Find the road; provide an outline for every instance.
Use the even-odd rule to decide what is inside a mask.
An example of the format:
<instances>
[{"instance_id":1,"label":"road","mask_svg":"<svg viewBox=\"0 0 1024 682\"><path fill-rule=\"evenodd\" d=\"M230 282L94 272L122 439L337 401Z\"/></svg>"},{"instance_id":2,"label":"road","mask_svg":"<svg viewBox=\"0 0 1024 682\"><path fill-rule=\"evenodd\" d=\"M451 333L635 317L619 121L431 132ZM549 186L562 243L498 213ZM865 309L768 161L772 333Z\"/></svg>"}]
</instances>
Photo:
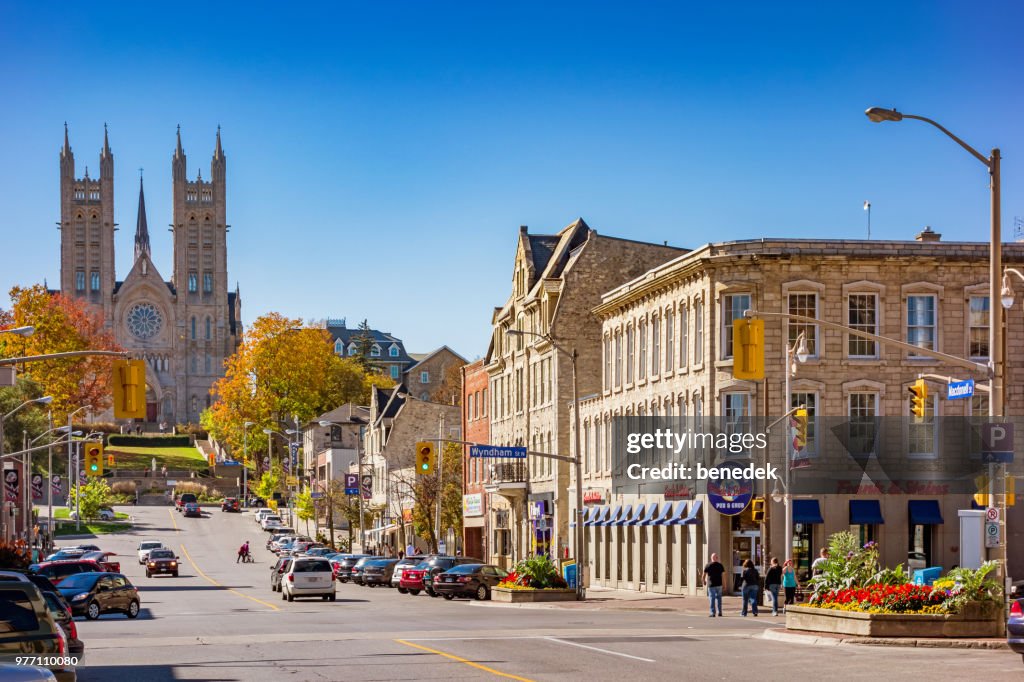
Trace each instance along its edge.
<instances>
[{"instance_id":1,"label":"road","mask_svg":"<svg viewBox=\"0 0 1024 682\"><path fill-rule=\"evenodd\" d=\"M142 507L131 510L139 522L134 532L100 538L101 546L122 555L122 569L139 589L143 608L137 620L107 614L97 621L77 620L87 651L78 677L82 682L200 680L454 680L567 680L691 679L702 680L751 677L768 680L833 674L845 679L900 678L906 680L960 679L1019 680L1024 672L1020 657L1012 653L967 650L858 647L823 647L775 642L759 638L767 627L782 627L782 618L713 618L678 613L512 608L465 600L450 601L398 594L397 590L340 585L336 603L308 600L288 603L268 587L273 555L264 549L265 537L248 514L225 514L214 508L201 519L186 519L168 507ZM178 552L182 565L180 577L147 577L134 556L140 538L159 538ZM255 550L256 564L235 564L235 550L246 539Z\"/></svg>"}]
</instances>

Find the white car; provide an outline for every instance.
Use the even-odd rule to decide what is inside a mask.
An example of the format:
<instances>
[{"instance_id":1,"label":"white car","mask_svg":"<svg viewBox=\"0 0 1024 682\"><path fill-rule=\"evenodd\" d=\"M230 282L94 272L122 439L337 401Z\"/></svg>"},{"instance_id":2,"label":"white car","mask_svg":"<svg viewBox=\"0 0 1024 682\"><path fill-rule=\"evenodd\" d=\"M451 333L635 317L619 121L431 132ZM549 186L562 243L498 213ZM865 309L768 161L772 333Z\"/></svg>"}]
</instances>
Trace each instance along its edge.
<instances>
[{"instance_id":1,"label":"white car","mask_svg":"<svg viewBox=\"0 0 1024 682\"><path fill-rule=\"evenodd\" d=\"M264 517L261 522L261 526L264 530L268 530L273 527L281 526L283 525L281 517L275 514L269 514Z\"/></svg>"},{"instance_id":2,"label":"white car","mask_svg":"<svg viewBox=\"0 0 1024 682\"><path fill-rule=\"evenodd\" d=\"M281 577L281 587L282 599L291 602L295 597L310 596L320 596L323 600L336 601L335 582L331 565L328 560L320 558L308 558L300 557L293 560L288 569Z\"/></svg>"},{"instance_id":3,"label":"white car","mask_svg":"<svg viewBox=\"0 0 1024 682\"><path fill-rule=\"evenodd\" d=\"M261 523L263 519L266 515L275 513L272 509L268 508L262 508L254 511L254 519L257 523Z\"/></svg>"},{"instance_id":4,"label":"white car","mask_svg":"<svg viewBox=\"0 0 1024 682\"><path fill-rule=\"evenodd\" d=\"M139 543L137 550L138 554L139 564L144 564L148 561L149 552L154 549L160 549L165 548L163 543L159 541L149 540L144 540Z\"/></svg>"},{"instance_id":5,"label":"white car","mask_svg":"<svg viewBox=\"0 0 1024 682\"><path fill-rule=\"evenodd\" d=\"M113 510L104 508L98 511L96 518L103 521L115 521L116 515ZM71 520L78 520L78 513L73 511L68 515Z\"/></svg>"}]
</instances>

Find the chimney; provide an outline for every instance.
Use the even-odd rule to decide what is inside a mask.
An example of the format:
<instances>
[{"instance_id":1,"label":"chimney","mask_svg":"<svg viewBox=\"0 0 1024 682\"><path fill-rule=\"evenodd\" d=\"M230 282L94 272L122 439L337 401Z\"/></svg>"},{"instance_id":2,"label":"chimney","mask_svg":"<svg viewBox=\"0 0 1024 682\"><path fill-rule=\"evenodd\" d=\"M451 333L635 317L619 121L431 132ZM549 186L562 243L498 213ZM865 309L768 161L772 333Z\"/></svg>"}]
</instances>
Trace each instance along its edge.
<instances>
[{"instance_id":1,"label":"chimney","mask_svg":"<svg viewBox=\"0 0 1024 682\"><path fill-rule=\"evenodd\" d=\"M519 229L521 234L527 234L528 232L528 226L524 225L521 225Z\"/></svg>"},{"instance_id":2,"label":"chimney","mask_svg":"<svg viewBox=\"0 0 1024 682\"><path fill-rule=\"evenodd\" d=\"M923 231L922 231L915 236L915 239L920 242L939 242L941 239L941 233L933 232L930 226L926 226Z\"/></svg>"}]
</instances>

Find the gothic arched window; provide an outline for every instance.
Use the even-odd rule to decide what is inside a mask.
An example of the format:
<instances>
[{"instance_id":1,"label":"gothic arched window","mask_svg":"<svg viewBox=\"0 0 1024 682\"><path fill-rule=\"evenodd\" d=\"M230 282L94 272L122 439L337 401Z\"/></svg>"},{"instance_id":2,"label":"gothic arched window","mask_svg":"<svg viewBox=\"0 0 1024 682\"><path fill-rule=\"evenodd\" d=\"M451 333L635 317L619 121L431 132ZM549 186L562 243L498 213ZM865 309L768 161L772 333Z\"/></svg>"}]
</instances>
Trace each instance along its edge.
<instances>
[{"instance_id":1,"label":"gothic arched window","mask_svg":"<svg viewBox=\"0 0 1024 682\"><path fill-rule=\"evenodd\" d=\"M190 321L191 325L191 339L195 341L197 333L196 328L196 318L193 316Z\"/></svg>"}]
</instances>

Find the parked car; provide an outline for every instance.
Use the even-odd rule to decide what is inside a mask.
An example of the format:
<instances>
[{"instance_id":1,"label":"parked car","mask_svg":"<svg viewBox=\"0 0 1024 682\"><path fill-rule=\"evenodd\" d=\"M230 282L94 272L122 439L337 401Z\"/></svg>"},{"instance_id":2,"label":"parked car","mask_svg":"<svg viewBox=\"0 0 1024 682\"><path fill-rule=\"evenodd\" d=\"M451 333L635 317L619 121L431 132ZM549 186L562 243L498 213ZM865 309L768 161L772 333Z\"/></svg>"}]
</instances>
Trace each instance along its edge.
<instances>
[{"instance_id":1,"label":"parked car","mask_svg":"<svg viewBox=\"0 0 1024 682\"><path fill-rule=\"evenodd\" d=\"M362 572L361 579L363 584L371 588L380 585L390 587L394 569L399 560L395 558L380 559L368 560L364 565Z\"/></svg>"},{"instance_id":2,"label":"parked car","mask_svg":"<svg viewBox=\"0 0 1024 682\"><path fill-rule=\"evenodd\" d=\"M1011 650L1024 656L1024 597L1018 597L1011 600L1007 624L1007 641Z\"/></svg>"},{"instance_id":3,"label":"parked car","mask_svg":"<svg viewBox=\"0 0 1024 682\"><path fill-rule=\"evenodd\" d=\"M0 656L9 660L14 656L49 656L54 665L47 667L60 682L76 682L75 670L63 660L70 652L69 643L61 628L53 618L39 589L29 582L4 581L0 586Z\"/></svg>"},{"instance_id":4,"label":"parked car","mask_svg":"<svg viewBox=\"0 0 1024 682\"><path fill-rule=\"evenodd\" d=\"M351 579L351 572L356 563L362 559L370 557L370 555L362 554L349 554L342 559L337 565L335 572L336 578L339 582L346 583Z\"/></svg>"},{"instance_id":5,"label":"parked car","mask_svg":"<svg viewBox=\"0 0 1024 682\"><path fill-rule=\"evenodd\" d=\"M222 512L241 512L241 504L237 497L227 497L222 500L221 509Z\"/></svg>"},{"instance_id":6,"label":"parked car","mask_svg":"<svg viewBox=\"0 0 1024 682\"><path fill-rule=\"evenodd\" d=\"M403 594L407 593L407 588L400 586L402 575L405 569L414 567L426 559L426 556L413 556L407 556L399 560L393 570L391 583L393 587L397 587L398 591Z\"/></svg>"},{"instance_id":7,"label":"parked car","mask_svg":"<svg viewBox=\"0 0 1024 682\"><path fill-rule=\"evenodd\" d=\"M361 558L352 565L349 575L349 577L355 584L363 585L362 574L367 562L371 560L386 558L381 556L368 556Z\"/></svg>"},{"instance_id":8,"label":"parked car","mask_svg":"<svg viewBox=\"0 0 1024 682\"><path fill-rule=\"evenodd\" d=\"M281 591L281 581L284 574L290 567L293 557L283 557L278 559L275 565L271 566L271 587L272 591Z\"/></svg>"},{"instance_id":9,"label":"parked car","mask_svg":"<svg viewBox=\"0 0 1024 682\"><path fill-rule=\"evenodd\" d=\"M305 556L328 558L333 555L338 553L333 548L322 546L312 547L305 551Z\"/></svg>"},{"instance_id":10,"label":"parked car","mask_svg":"<svg viewBox=\"0 0 1024 682\"><path fill-rule=\"evenodd\" d=\"M257 524L261 524L262 521L265 516L275 513L272 509L268 508L261 508L254 511L254 519Z\"/></svg>"},{"instance_id":11,"label":"parked car","mask_svg":"<svg viewBox=\"0 0 1024 682\"><path fill-rule=\"evenodd\" d=\"M137 547L139 564L145 564L148 558L148 554L152 549L163 548L165 547L161 541L151 540L142 540Z\"/></svg>"},{"instance_id":12,"label":"parked car","mask_svg":"<svg viewBox=\"0 0 1024 682\"><path fill-rule=\"evenodd\" d=\"M45 576L29 571L24 571L20 569L8 569L6 570L0 570L0 581L10 581L34 584L41 593L45 593L49 592L59 595L59 591L53 583Z\"/></svg>"},{"instance_id":13,"label":"parked car","mask_svg":"<svg viewBox=\"0 0 1024 682\"><path fill-rule=\"evenodd\" d=\"M79 573L96 572L105 572L102 566L95 561L80 559L63 561L44 562L30 566L30 570L49 579L59 589L63 581L68 577Z\"/></svg>"},{"instance_id":14,"label":"parked car","mask_svg":"<svg viewBox=\"0 0 1024 682\"><path fill-rule=\"evenodd\" d=\"M432 584L434 590L443 596L446 600L450 600L457 596L470 596L482 601L490 598L491 589L509 574L498 566L483 564L462 564L457 565L435 577Z\"/></svg>"},{"instance_id":15,"label":"parked car","mask_svg":"<svg viewBox=\"0 0 1024 682\"><path fill-rule=\"evenodd\" d=\"M181 512L184 510L184 506L189 503L198 503L197 496L193 493L183 493L175 498L175 506L177 511Z\"/></svg>"},{"instance_id":16,"label":"parked car","mask_svg":"<svg viewBox=\"0 0 1024 682\"><path fill-rule=\"evenodd\" d=\"M264 515L260 523L261 527L265 530L270 531L268 530L274 527L281 527L283 524L281 516L275 513Z\"/></svg>"},{"instance_id":17,"label":"parked car","mask_svg":"<svg viewBox=\"0 0 1024 682\"><path fill-rule=\"evenodd\" d=\"M440 596L433 588L434 579L437 575L446 571L457 565L470 564L480 564L484 563L480 559L465 557L437 556L431 556L418 566L419 569L424 569L421 578L424 591L432 597Z\"/></svg>"},{"instance_id":18,"label":"parked car","mask_svg":"<svg viewBox=\"0 0 1024 682\"><path fill-rule=\"evenodd\" d=\"M77 559L82 557L88 551L78 548L63 548L45 557L43 561L55 561Z\"/></svg>"},{"instance_id":19,"label":"parked car","mask_svg":"<svg viewBox=\"0 0 1024 682\"><path fill-rule=\"evenodd\" d=\"M61 593L70 604L74 615L84 615L87 619L94 620L104 613L119 612L126 614L130 618L136 618L140 610L140 599L135 586L121 573L86 573L70 576L58 586Z\"/></svg>"},{"instance_id":20,"label":"parked car","mask_svg":"<svg viewBox=\"0 0 1024 682\"><path fill-rule=\"evenodd\" d=\"M120 572L120 562L109 558L117 556L114 552L96 551L94 552L87 552L79 557L82 559L96 561L105 571L112 572Z\"/></svg>"},{"instance_id":21,"label":"parked car","mask_svg":"<svg viewBox=\"0 0 1024 682\"><path fill-rule=\"evenodd\" d=\"M166 548L159 548L150 551L146 565L146 577L149 578L157 574L169 574L177 578L179 574L179 557L175 555L174 551Z\"/></svg>"},{"instance_id":22,"label":"parked car","mask_svg":"<svg viewBox=\"0 0 1024 682\"><path fill-rule=\"evenodd\" d=\"M282 598L290 602L297 596L321 596L323 600L335 601L336 596L333 575L329 562L323 559L315 558L295 558L282 576L281 584Z\"/></svg>"},{"instance_id":23,"label":"parked car","mask_svg":"<svg viewBox=\"0 0 1024 682\"><path fill-rule=\"evenodd\" d=\"M99 508L95 518L104 521L114 521L116 518L116 513L110 507ZM78 513L73 511L69 515L69 519L74 520L78 520Z\"/></svg>"},{"instance_id":24,"label":"parked car","mask_svg":"<svg viewBox=\"0 0 1024 682\"><path fill-rule=\"evenodd\" d=\"M42 591L42 595L45 601L50 615L61 628L68 643L68 652L73 655L80 655L84 653L84 642L78 638L77 627L74 620L71 607L59 592Z\"/></svg>"},{"instance_id":25,"label":"parked car","mask_svg":"<svg viewBox=\"0 0 1024 682\"><path fill-rule=\"evenodd\" d=\"M184 505L184 510L183 512L185 517L190 517L201 518L202 514L200 505L196 502L189 502Z\"/></svg>"}]
</instances>

